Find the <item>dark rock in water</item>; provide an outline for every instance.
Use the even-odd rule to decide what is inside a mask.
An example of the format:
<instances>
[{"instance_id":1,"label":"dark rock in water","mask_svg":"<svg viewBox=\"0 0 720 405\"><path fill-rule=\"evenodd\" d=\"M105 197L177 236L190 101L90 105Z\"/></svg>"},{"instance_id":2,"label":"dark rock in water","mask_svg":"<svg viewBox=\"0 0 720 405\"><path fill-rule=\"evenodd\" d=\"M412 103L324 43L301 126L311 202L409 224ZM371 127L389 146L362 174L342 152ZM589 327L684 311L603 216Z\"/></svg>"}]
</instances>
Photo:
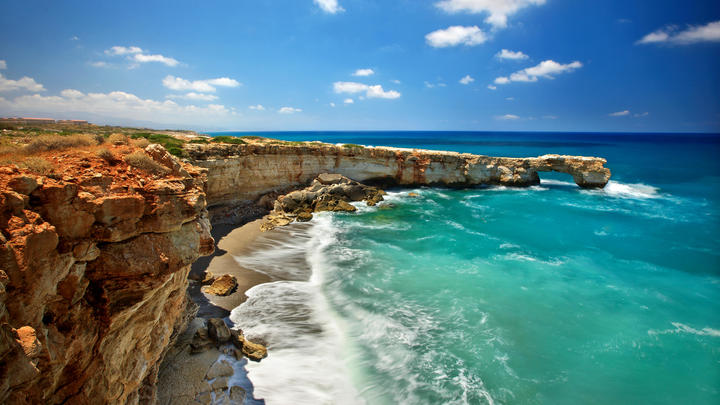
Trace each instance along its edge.
<instances>
[{"instance_id":1,"label":"dark rock in water","mask_svg":"<svg viewBox=\"0 0 720 405\"><path fill-rule=\"evenodd\" d=\"M229 295L234 291L237 286L237 281L235 277L227 274L225 274L213 280L211 285L203 287L202 291L206 293L221 296L225 296Z\"/></svg>"},{"instance_id":2,"label":"dark rock in water","mask_svg":"<svg viewBox=\"0 0 720 405\"><path fill-rule=\"evenodd\" d=\"M228 377L233 375L234 373L233 367L225 360L219 360L213 363L206 373L205 379L210 380L219 377Z\"/></svg>"},{"instance_id":3,"label":"dark rock in water","mask_svg":"<svg viewBox=\"0 0 720 405\"><path fill-rule=\"evenodd\" d=\"M372 206L383 200L384 191L376 188L359 183L341 175L324 173L319 175L308 187L302 190L294 191L279 197L275 203L273 210L261 226L261 230L265 231L288 224L294 220L303 222L312 219L311 212L331 211L353 212L357 210L350 202L359 201L366 201L367 205Z\"/></svg>"},{"instance_id":4,"label":"dark rock in water","mask_svg":"<svg viewBox=\"0 0 720 405\"><path fill-rule=\"evenodd\" d=\"M320 183L324 185L335 184L339 183L343 180L343 176L339 174L335 174L323 173L319 175L318 175L317 179Z\"/></svg>"},{"instance_id":5,"label":"dark rock in water","mask_svg":"<svg viewBox=\"0 0 720 405\"><path fill-rule=\"evenodd\" d=\"M208 331L209 337L218 343L225 343L231 340L231 334L229 329L223 320L218 318L213 318L208 320Z\"/></svg>"},{"instance_id":6,"label":"dark rock in water","mask_svg":"<svg viewBox=\"0 0 720 405\"><path fill-rule=\"evenodd\" d=\"M249 341L244 336L241 331L231 330L231 341L239 350L244 356L253 361L258 362L267 356L267 348L263 345ZM236 350L236 357L239 361L239 356Z\"/></svg>"},{"instance_id":7,"label":"dark rock in water","mask_svg":"<svg viewBox=\"0 0 720 405\"><path fill-rule=\"evenodd\" d=\"M229 392L229 398L231 402L232 403L237 404L241 404L245 401L246 393L244 389L238 386L231 386Z\"/></svg>"}]
</instances>

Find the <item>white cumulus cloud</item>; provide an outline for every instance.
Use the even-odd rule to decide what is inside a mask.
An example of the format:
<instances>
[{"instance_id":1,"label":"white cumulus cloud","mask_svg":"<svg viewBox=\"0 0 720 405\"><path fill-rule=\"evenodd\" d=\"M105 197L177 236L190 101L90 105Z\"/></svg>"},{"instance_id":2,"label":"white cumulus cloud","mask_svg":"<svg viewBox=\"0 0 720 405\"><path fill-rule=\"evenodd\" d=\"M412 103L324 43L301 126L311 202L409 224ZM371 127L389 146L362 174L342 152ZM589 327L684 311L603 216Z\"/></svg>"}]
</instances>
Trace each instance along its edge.
<instances>
[{"instance_id":1,"label":"white cumulus cloud","mask_svg":"<svg viewBox=\"0 0 720 405\"><path fill-rule=\"evenodd\" d=\"M690 26L680 32L676 26L669 26L655 31L646 35L635 43L640 44L665 43L681 45L686 45L703 42L720 42L720 20L703 25L698 25Z\"/></svg>"},{"instance_id":2,"label":"white cumulus cloud","mask_svg":"<svg viewBox=\"0 0 720 405\"><path fill-rule=\"evenodd\" d=\"M563 64L550 60L546 60L535 66L521 70L511 74L509 77L499 77L495 79L494 83L500 85L512 82L536 82L540 78L552 79L554 76L562 73L571 72L582 67L582 63L575 61L568 64Z\"/></svg>"},{"instance_id":3,"label":"white cumulus cloud","mask_svg":"<svg viewBox=\"0 0 720 405\"><path fill-rule=\"evenodd\" d=\"M265 109L265 107L263 105L259 104L255 105L252 105L248 107L249 109L259 111L264 111Z\"/></svg>"},{"instance_id":4,"label":"white cumulus cloud","mask_svg":"<svg viewBox=\"0 0 720 405\"><path fill-rule=\"evenodd\" d=\"M520 117L516 115L512 114L506 114L504 115L495 117L497 118L495 119L502 120L516 120L520 119Z\"/></svg>"},{"instance_id":5,"label":"white cumulus cloud","mask_svg":"<svg viewBox=\"0 0 720 405\"><path fill-rule=\"evenodd\" d=\"M290 114L302 112L302 109L290 107L288 107L286 106L281 108L277 111L281 114Z\"/></svg>"},{"instance_id":6,"label":"white cumulus cloud","mask_svg":"<svg viewBox=\"0 0 720 405\"><path fill-rule=\"evenodd\" d=\"M338 94L344 94L342 93L353 94L364 92L367 98L397 99L402 96L400 92L393 90L385 91L381 85L367 85L362 83L352 82L335 82L333 84L334 92Z\"/></svg>"},{"instance_id":7,"label":"white cumulus cloud","mask_svg":"<svg viewBox=\"0 0 720 405\"><path fill-rule=\"evenodd\" d=\"M354 102L354 100L352 98L348 98L344 100L344 103L347 104L353 104Z\"/></svg>"},{"instance_id":8,"label":"white cumulus cloud","mask_svg":"<svg viewBox=\"0 0 720 405\"><path fill-rule=\"evenodd\" d=\"M498 88L494 85L490 84L486 87L491 90L495 90Z\"/></svg>"},{"instance_id":9,"label":"white cumulus cloud","mask_svg":"<svg viewBox=\"0 0 720 405\"><path fill-rule=\"evenodd\" d=\"M187 94L169 95L165 98L176 99L194 100L201 101L213 101L218 99L218 97L214 95L192 92L185 93Z\"/></svg>"},{"instance_id":10,"label":"white cumulus cloud","mask_svg":"<svg viewBox=\"0 0 720 405\"><path fill-rule=\"evenodd\" d=\"M115 91L107 93L86 93L73 89L65 89L57 96L44 96L37 94L20 96L10 100L0 99L0 111L4 113L53 115L58 116L69 114L76 116L80 115L110 118L126 120L142 120L161 123L174 124L196 124L224 117L228 117L230 112L224 105L212 104L202 107L191 105L180 105L171 100L160 101L149 99L143 99L133 94L120 91Z\"/></svg>"},{"instance_id":11,"label":"white cumulus cloud","mask_svg":"<svg viewBox=\"0 0 720 405\"><path fill-rule=\"evenodd\" d=\"M427 42L431 47L441 48L461 45L470 46L475 46L486 42L488 38L486 34L477 26L452 26L447 28L434 31L425 36Z\"/></svg>"},{"instance_id":12,"label":"white cumulus cloud","mask_svg":"<svg viewBox=\"0 0 720 405\"><path fill-rule=\"evenodd\" d=\"M190 81L179 77L168 75L163 80L163 85L169 89L179 91L192 91L205 93L210 92L215 92L217 87L237 87L242 84L236 80L226 77L211 79Z\"/></svg>"},{"instance_id":13,"label":"white cumulus cloud","mask_svg":"<svg viewBox=\"0 0 720 405\"><path fill-rule=\"evenodd\" d=\"M459 80L459 84L460 83L464 85L467 85L475 81L476 80L469 75L467 75L465 76Z\"/></svg>"},{"instance_id":14,"label":"white cumulus cloud","mask_svg":"<svg viewBox=\"0 0 720 405\"><path fill-rule=\"evenodd\" d=\"M345 11L339 4L337 0L313 0L313 2L325 12L330 14L334 14Z\"/></svg>"},{"instance_id":15,"label":"white cumulus cloud","mask_svg":"<svg viewBox=\"0 0 720 405\"><path fill-rule=\"evenodd\" d=\"M374 74L375 73L373 69L368 69L359 69L355 71L352 75L355 76L370 76Z\"/></svg>"},{"instance_id":16,"label":"white cumulus cloud","mask_svg":"<svg viewBox=\"0 0 720 405\"><path fill-rule=\"evenodd\" d=\"M505 49L503 49L494 56L499 59L520 60L529 59L528 55L527 55L520 51L512 51Z\"/></svg>"},{"instance_id":17,"label":"white cumulus cloud","mask_svg":"<svg viewBox=\"0 0 720 405\"><path fill-rule=\"evenodd\" d=\"M114 46L104 51L108 56L126 56L128 60L139 63L157 62L173 67L179 65L180 62L173 58L158 54L147 54L142 48L135 46L131 46L127 47L123 46Z\"/></svg>"},{"instance_id":18,"label":"white cumulus cloud","mask_svg":"<svg viewBox=\"0 0 720 405\"><path fill-rule=\"evenodd\" d=\"M443 0L434 4L439 8L449 13L454 13L465 12L475 14L486 13L487 15L485 22L497 28L503 28L507 26L507 22L508 16L512 15L524 8L534 5L541 5L545 4L546 0Z\"/></svg>"},{"instance_id":19,"label":"white cumulus cloud","mask_svg":"<svg viewBox=\"0 0 720 405\"><path fill-rule=\"evenodd\" d=\"M43 85L37 82L32 78L26 76L21 78L17 80L7 79L0 73L0 92L6 92L18 90L24 90L32 92L41 92L46 90Z\"/></svg>"},{"instance_id":20,"label":"white cumulus cloud","mask_svg":"<svg viewBox=\"0 0 720 405\"><path fill-rule=\"evenodd\" d=\"M0 60L0 70L7 69L7 65L5 60Z\"/></svg>"},{"instance_id":21,"label":"white cumulus cloud","mask_svg":"<svg viewBox=\"0 0 720 405\"><path fill-rule=\"evenodd\" d=\"M624 110L622 111L615 112L608 114L608 115L612 117L618 117L631 115L629 110Z\"/></svg>"}]
</instances>

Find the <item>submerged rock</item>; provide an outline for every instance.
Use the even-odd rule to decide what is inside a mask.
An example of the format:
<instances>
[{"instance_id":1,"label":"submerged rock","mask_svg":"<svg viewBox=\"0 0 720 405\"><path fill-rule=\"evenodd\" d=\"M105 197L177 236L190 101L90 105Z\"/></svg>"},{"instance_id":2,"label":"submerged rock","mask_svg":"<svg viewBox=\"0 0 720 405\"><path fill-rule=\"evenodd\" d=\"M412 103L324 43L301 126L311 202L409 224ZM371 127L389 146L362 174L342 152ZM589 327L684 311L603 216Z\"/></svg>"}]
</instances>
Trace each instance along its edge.
<instances>
[{"instance_id":1,"label":"submerged rock","mask_svg":"<svg viewBox=\"0 0 720 405\"><path fill-rule=\"evenodd\" d=\"M233 276L226 274L217 278L208 286L203 287L202 291L206 293L221 296L225 296L229 295L234 291L237 286L237 279Z\"/></svg>"},{"instance_id":2,"label":"submerged rock","mask_svg":"<svg viewBox=\"0 0 720 405\"><path fill-rule=\"evenodd\" d=\"M231 365L225 360L219 360L212 364L212 365L208 370L205 377L208 381L218 377L228 377L233 375L234 371Z\"/></svg>"}]
</instances>

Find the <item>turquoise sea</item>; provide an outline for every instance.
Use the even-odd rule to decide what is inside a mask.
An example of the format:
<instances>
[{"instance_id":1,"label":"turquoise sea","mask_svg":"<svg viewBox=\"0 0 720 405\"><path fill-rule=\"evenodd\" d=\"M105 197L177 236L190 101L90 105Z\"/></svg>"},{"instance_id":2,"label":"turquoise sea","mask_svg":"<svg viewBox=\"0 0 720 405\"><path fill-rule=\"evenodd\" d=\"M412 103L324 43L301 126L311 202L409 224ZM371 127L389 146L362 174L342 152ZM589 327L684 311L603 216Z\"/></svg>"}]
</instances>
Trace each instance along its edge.
<instances>
[{"instance_id":1,"label":"turquoise sea","mask_svg":"<svg viewBox=\"0 0 720 405\"><path fill-rule=\"evenodd\" d=\"M307 224L294 224L258 241L258 248L250 255L236 258L239 263L269 274L277 281L252 288L247 302L234 310L230 318L251 337L267 342L271 353L262 363L246 365L256 398L274 404L720 404L720 136L689 134L607 134L380 132L260 133L284 140L307 140L448 150L488 155L522 157L554 153L605 157L614 175L605 190L580 190L568 175L541 173L541 185L528 188L493 187L460 189L428 188L390 190L385 204L348 214L321 213Z\"/></svg>"}]
</instances>

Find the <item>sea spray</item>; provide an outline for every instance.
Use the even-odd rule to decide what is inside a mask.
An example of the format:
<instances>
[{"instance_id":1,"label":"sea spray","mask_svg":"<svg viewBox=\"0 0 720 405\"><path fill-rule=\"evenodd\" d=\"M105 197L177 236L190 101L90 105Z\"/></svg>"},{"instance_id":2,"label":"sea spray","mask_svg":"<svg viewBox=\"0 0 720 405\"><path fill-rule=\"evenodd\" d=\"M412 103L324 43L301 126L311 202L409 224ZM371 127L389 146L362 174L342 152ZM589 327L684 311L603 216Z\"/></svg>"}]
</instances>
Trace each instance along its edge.
<instances>
[{"instance_id":1,"label":"sea spray","mask_svg":"<svg viewBox=\"0 0 720 405\"><path fill-rule=\"evenodd\" d=\"M248 300L231 312L230 319L251 339L257 339L268 343L269 356L260 363L249 363L246 367L254 388L255 397L264 399L268 405L277 404L364 404L350 380L350 374L344 362L344 338L337 319L333 315L321 290L322 271L324 251L334 241L335 233L329 216L318 215L311 225L299 224L280 230L293 237L278 242L281 248L260 249L246 257L237 259L245 265L252 263L263 272L278 280L288 275L306 280L279 281L258 285L247 291ZM300 278L301 271L287 271L287 267L297 266L301 260L310 271Z\"/></svg>"}]
</instances>

